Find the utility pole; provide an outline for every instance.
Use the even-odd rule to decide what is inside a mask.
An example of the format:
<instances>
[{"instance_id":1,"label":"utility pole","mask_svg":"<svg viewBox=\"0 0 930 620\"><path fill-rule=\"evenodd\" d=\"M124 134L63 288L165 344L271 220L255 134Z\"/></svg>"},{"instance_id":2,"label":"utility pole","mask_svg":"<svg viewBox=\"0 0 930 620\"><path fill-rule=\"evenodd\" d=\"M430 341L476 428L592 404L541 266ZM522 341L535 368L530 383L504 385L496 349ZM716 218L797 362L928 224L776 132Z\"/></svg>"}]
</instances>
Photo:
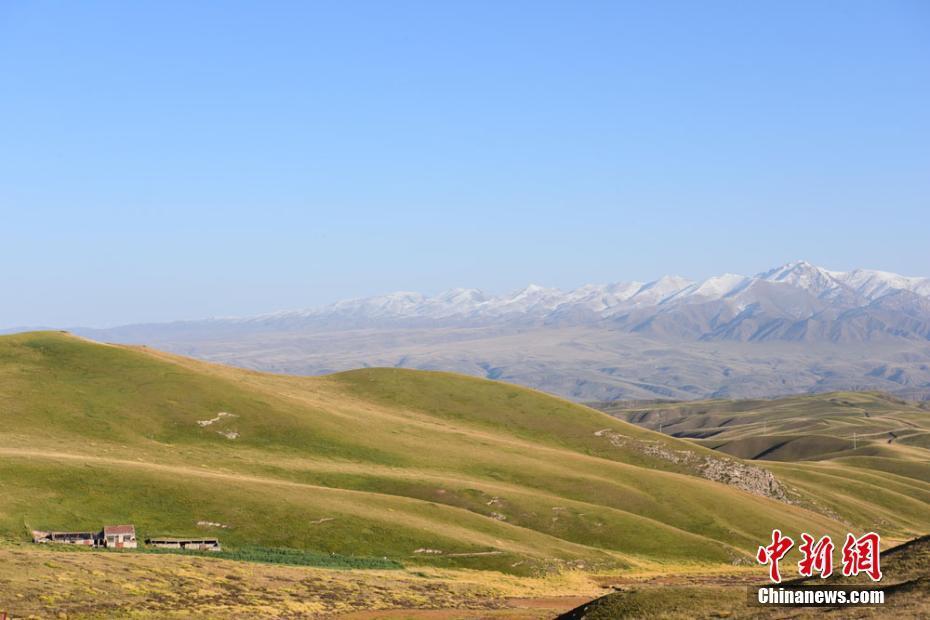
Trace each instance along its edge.
<instances>
[{"instance_id":1,"label":"utility pole","mask_svg":"<svg viewBox=\"0 0 930 620\"><path fill-rule=\"evenodd\" d=\"M855 432L854 431L853 436L854 450L858 449L857 448L857 436Z\"/></svg>"},{"instance_id":2,"label":"utility pole","mask_svg":"<svg viewBox=\"0 0 930 620\"><path fill-rule=\"evenodd\" d=\"M659 422L658 430L661 434L663 431L663 419L661 410L658 414Z\"/></svg>"}]
</instances>

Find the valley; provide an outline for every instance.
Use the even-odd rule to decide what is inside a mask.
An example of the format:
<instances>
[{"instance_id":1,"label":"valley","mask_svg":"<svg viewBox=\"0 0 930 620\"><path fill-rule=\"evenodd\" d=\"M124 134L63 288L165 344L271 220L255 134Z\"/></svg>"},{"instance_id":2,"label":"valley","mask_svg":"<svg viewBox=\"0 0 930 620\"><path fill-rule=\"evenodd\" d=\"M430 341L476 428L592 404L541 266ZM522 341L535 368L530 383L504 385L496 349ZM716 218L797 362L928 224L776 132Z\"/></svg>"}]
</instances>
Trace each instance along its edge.
<instances>
[{"instance_id":1,"label":"valley","mask_svg":"<svg viewBox=\"0 0 930 620\"><path fill-rule=\"evenodd\" d=\"M772 461L827 460L858 458L880 458L910 460L926 459L930 443L930 406L926 403L906 401L880 393L858 392L836 392L816 395L788 397L769 400L721 400L638 404L622 403L605 403L594 406L625 420L656 431L661 425L662 431L675 437L688 438L702 445L747 459L760 459Z\"/></svg>"}]
</instances>

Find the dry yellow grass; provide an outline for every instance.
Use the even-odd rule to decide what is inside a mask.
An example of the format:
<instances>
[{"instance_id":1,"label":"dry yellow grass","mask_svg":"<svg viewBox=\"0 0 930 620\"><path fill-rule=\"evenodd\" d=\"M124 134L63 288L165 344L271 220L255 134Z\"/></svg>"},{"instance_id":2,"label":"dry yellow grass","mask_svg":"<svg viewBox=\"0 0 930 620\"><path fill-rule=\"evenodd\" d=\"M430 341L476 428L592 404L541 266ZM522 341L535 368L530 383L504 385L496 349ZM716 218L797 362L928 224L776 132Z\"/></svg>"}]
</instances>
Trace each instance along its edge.
<instances>
[{"instance_id":1,"label":"dry yellow grass","mask_svg":"<svg viewBox=\"0 0 930 620\"><path fill-rule=\"evenodd\" d=\"M392 571L331 570L240 562L199 557L126 553L62 551L25 544L0 545L0 611L9 611L13 618L243 618L291 618L326 617L364 610L370 618L377 610L442 611L458 610L453 617L481 616L489 612L516 617L546 617L554 610L565 611L578 603L579 597L592 598L603 591L589 573L568 571L539 578L523 578L491 572L427 568Z\"/></svg>"}]
</instances>

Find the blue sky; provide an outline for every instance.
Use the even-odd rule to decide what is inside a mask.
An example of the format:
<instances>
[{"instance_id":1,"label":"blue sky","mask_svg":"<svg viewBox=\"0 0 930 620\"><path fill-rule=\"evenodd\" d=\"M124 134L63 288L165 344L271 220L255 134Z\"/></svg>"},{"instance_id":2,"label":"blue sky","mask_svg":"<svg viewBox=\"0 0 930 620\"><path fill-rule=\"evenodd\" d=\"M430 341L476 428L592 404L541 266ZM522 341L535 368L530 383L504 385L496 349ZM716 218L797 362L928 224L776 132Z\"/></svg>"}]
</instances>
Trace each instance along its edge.
<instances>
[{"instance_id":1,"label":"blue sky","mask_svg":"<svg viewBox=\"0 0 930 620\"><path fill-rule=\"evenodd\" d=\"M677 273L694 279L725 271L752 273L799 257L837 270L863 266L930 276L930 4L923 2L482 2L4 2L0 13L0 325L98 325L271 311L396 290L432 291L470 285L499 293L533 282L564 287Z\"/></svg>"}]
</instances>

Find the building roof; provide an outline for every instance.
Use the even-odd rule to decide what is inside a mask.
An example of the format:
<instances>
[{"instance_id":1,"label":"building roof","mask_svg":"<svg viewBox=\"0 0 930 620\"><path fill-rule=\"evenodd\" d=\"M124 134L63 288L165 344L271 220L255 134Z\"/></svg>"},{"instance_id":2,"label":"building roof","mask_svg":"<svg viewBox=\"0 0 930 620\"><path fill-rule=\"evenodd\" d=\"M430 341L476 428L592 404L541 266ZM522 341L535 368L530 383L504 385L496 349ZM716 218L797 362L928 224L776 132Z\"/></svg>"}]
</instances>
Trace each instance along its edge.
<instances>
[{"instance_id":1,"label":"building roof","mask_svg":"<svg viewBox=\"0 0 930 620\"><path fill-rule=\"evenodd\" d=\"M69 536L74 537L93 538L96 534L93 532L85 532L63 531L48 531L32 530L33 538Z\"/></svg>"},{"instance_id":2,"label":"building roof","mask_svg":"<svg viewBox=\"0 0 930 620\"><path fill-rule=\"evenodd\" d=\"M133 525L117 525L113 526L104 526L103 530L104 536L115 535L135 535L135 530Z\"/></svg>"},{"instance_id":3,"label":"building roof","mask_svg":"<svg viewBox=\"0 0 930 620\"><path fill-rule=\"evenodd\" d=\"M158 537L154 537L146 540L147 543L217 543L219 542L217 538L202 537L190 538L159 537Z\"/></svg>"}]
</instances>

